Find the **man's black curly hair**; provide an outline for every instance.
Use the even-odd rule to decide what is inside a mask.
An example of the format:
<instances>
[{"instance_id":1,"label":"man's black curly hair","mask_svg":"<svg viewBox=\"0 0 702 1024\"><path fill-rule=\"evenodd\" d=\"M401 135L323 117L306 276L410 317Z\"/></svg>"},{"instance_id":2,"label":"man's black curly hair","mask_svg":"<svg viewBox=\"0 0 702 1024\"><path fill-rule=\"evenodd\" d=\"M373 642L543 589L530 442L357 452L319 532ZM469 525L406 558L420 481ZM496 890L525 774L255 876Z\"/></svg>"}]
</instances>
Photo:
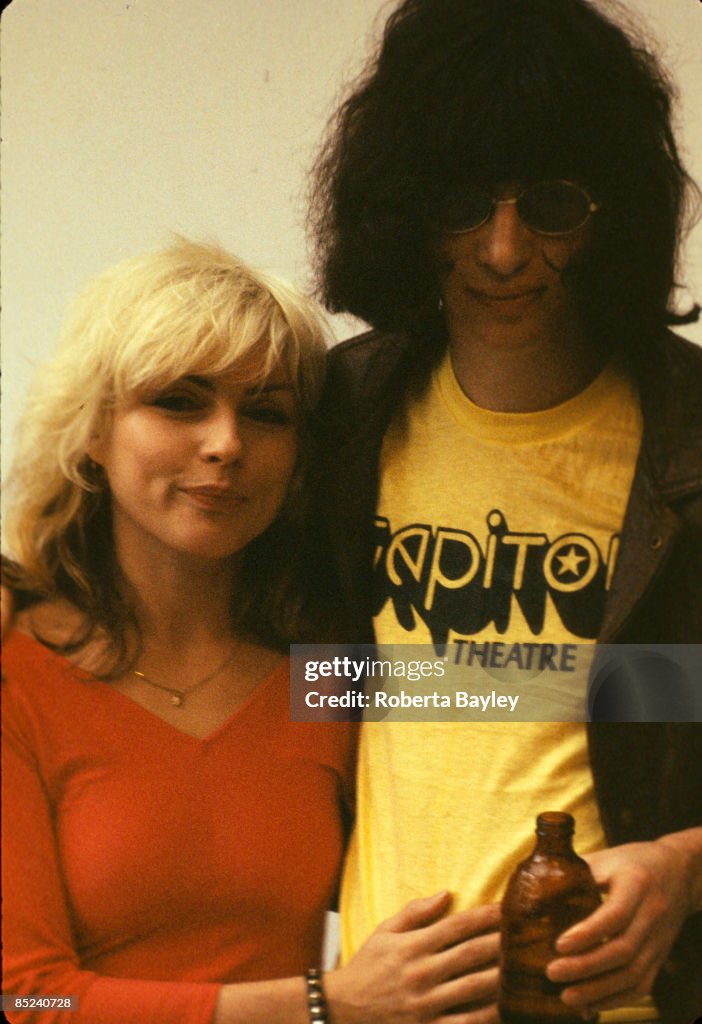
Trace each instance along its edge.
<instances>
[{"instance_id":1,"label":"man's black curly hair","mask_svg":"<svg viewBox=\"0 0 702 1024\"><path fill-rule=\"evenodd\" d=\"M690 180L681 162L671 126L672 87L656 59L629 34L585 0L405 0L388 20L379 52L333 120L313 175L310 222L316 238L316 256L322 296L331 310L352 312L379 330L417 330L437 317L438 281L430 250L431 226L426 215L434 200L468 180L489 184L560 177L581 182L602 205L593 222L592 240L572 277L580 309L592 331L607 342L640 345L646 335L676 318L669 313L677 254Z\"/></svg>"}]
</instances>

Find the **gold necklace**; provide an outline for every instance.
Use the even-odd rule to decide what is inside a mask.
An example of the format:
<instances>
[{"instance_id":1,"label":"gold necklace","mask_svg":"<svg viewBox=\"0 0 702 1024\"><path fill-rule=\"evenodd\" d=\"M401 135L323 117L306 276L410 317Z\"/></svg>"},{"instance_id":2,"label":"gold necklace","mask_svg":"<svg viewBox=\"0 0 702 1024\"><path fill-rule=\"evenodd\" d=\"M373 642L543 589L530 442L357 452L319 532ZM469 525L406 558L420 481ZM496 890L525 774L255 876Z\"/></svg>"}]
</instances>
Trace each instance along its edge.
<instances>
[{"instance_id":1,"label":"gold necklace","mask_svg":"<svg viewBox=\"0 0 702 1024\"><path fill-rule=\"evenodd\" d=\"M186 690L180 689L155 682L140 670L132 669L132 674L143 682L152 687L170 694L170 704L179 708L183 706L186 699L195 691L211 680L226 668L232 661L236 652L238 644L237 643L224 660L213 670Z\"/></svg>"}]
</instances>

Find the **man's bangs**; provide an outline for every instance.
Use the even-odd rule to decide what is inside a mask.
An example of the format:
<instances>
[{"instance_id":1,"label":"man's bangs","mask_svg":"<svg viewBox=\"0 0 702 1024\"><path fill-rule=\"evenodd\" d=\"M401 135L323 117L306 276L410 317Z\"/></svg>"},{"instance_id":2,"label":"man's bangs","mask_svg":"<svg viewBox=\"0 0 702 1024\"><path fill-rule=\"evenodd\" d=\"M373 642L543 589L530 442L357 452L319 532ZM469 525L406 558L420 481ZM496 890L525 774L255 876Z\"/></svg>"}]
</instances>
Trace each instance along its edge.
<instances>
[{"instance_id":1,"label":"man's bangs","mask_svg":"<svg viewBox=\"0 0 702 1024\"><path fill-rule=\"evenodd\" d=\"M463 123L457 128L454 124L451 138L447 140L442 162L447 180L456 179L456 169L460 167L460 177L488 185L560 178L588 184L593 174L593 156L586 145L587 134L582 132L582 119L566 107L556 110L548 103L542 101L538 90L524 89L518 79L468 105Z\"/></svg>"},{"instance_id":2,"label":"man's bangs","mask_svg":"<svg viewBox=\"0 0 702 1024\"><path fill-rule=\"evenodd\" d=\"M601 118L600 87L592 82L578 52L573 52L572 40L549 31L524 6L508 24L495 11L468 53L464 39L457 39L444 69L440 70L425 109L423 152L433 165L433 173L446 182L455 182L458 175L485 184L559 178L582 180L584 185L597 176L592 141L597 135ZM524 47L524 32L534 41L530 47Z\"/></svg>"}]
</instances>

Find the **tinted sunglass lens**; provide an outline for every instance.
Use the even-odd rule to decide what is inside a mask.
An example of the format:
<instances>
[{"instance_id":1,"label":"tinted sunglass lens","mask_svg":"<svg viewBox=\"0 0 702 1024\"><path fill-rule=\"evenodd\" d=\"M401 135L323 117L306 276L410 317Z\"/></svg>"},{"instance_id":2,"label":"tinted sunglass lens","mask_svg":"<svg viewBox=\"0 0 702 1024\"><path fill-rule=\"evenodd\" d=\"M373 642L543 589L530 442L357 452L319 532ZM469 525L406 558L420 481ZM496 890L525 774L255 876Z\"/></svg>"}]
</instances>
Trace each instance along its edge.
<instances>
[{"instance_id":1,"label":"tinted sunglass lens","mask_svg":"<svg viewBox=\"0 0 702 1024\"><path fill-rule=\"evenodd\" d=\"M443 229L452 232L457 232L471 230L485 222L490 216L492 209L492 200L490 194L480 189L468 187L444 199L437 211L436 219Z\"/></svg>"},{"instance_id":2,"label":"tinted sunglass lens","mask_svg":"<svg viewBox=\"0 0 702 1024\"><path fill-rule=\"evenodd\" d=\"M519 214L525 223L536 231L552 234L568 233L575 230L585 223L590 213L590 198L578 186L567 182L546 182L531 186L521 196L518 203Z\"/></svg>"}]
</instances>

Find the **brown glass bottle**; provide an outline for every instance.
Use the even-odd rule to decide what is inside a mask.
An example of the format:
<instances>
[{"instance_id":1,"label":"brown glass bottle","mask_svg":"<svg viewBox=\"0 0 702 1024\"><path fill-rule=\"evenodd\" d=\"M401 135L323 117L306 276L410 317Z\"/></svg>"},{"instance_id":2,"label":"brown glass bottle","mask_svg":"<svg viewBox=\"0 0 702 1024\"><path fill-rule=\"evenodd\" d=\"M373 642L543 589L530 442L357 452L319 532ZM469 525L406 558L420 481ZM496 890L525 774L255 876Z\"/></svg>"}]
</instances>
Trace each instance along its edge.
<instances>
[{"instance_id":1,"label":"brown glass bottle","mask_svg":"<svg viewBox=\"0 0 702 1024\"><path fill-rule=\"evenodd\" d=\"M500 988L498 1002L502 1024L582 1024L582 1018L560 1000L560 992L564 986L551 982L545 975L546 965L556 957L555 941L562 932L600 906L601 898L587 863L575 854L572 845L575 821L571 815L560 812L544 812L537 817L537 842L531 856L517 867L508 884L502 904Z\"/></svg>"}]
</instances>

